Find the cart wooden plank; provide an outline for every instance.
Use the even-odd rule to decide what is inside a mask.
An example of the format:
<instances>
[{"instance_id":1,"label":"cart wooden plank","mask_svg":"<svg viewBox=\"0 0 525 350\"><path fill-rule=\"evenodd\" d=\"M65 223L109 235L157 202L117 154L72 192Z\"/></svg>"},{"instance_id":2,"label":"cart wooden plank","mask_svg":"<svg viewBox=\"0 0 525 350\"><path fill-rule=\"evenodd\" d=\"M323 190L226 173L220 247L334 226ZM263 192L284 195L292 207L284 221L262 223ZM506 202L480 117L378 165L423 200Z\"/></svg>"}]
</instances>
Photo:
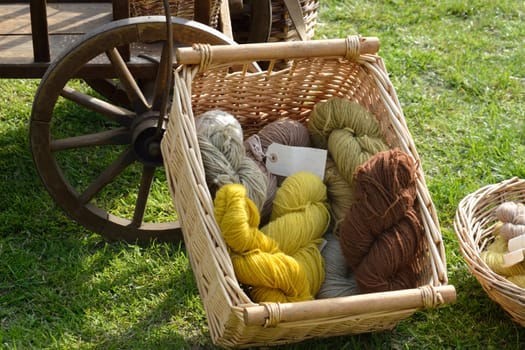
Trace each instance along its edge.
<instances>
[{"instance_id":1,"label":"cart wooden plank","mask_svg":"<svg viewBox=\"0 0 525 350\"><path fill-rule=\"evenodd\" d=\"M33 57L33 46L31 32L31 20L29 3L19 3L7 4L1 3L0 8L0 77L9 78L40 78L50 64L46 63L35 63ZM111 21L113 17L111 3L101 3L92 2L88 3L47 3L47 16L49 35L51 62L63 50L70 46L72 42L79 39L83 34Z\"/></svg>"},{"instance_id":2,"label":"cart wooden plank","mask_svg":"<svg viewBox=\"0 0 525 350\"><path fill-rule=\"evenodd\" d=\"M82 34L112 20L112 7L111 3L47 3L47 12L48 28L50 34ZM0 4L0 35L14 35L31 34L31 26L30 19L29 4L19 3L13 4Z\"/></svg>"}]
</instances>

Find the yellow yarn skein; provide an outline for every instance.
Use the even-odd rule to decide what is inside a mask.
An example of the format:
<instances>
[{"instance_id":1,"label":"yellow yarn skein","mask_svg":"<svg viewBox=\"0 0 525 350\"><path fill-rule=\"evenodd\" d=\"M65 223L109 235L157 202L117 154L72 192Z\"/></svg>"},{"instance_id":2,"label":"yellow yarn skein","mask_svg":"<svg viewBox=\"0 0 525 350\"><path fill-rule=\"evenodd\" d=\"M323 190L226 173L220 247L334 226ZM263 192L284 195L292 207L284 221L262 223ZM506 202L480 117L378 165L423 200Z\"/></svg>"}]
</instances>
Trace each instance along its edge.
<instances>
[{"instance_id":1,"label":"yellow yarn skein","mask_svg":"<svg viewBox=\"0 0 525 350\"><path fill-rule=\"evenodd\" d=\"M507 245L507 240L500 235L497 235L491 244L487 246L485 250L481 252L480 257L486 262L490 269L496 273L507 277L517 275L525 275L525 261L511 266L504 266L504 260L503 256L508 252Z\"/></svg>"},{"instance_id":2,"label":"yellow yarn skein","mask_svg":"<svg viewBox=\"0 0 525 350\"><path fill-rule=\"evenodd\" d=\"M290 302L313 299L324 279L324 263L318 247L329 224L330 216L326 201L326 187L318 176L308 173L297 173L287 178L278 190L274 203L275 211L270 222L259 230L260 215L255 205L246 195L246 189L241 184L229 184L219 188L214 202L216 218L226 243L230 249L232 262L238 281L242 284L248 286L251 298L256 302Z\"/></svg>"},{"instance_id":3,"label":"yellow yarn skein","mask_svg":"<svg viewBox=\"0 0 525 350\"><path fill-rule=\"evenodd\" d=\"M518 286L522 288L525 288L525 275L523 274L520 275L508 276L507 279Z\"/></svg>"},{"instance_id":4,"label":"yellow yarn skein","mask_svg":"<svg viewBox=\"0 0 525 350\"><path fill-rule=\"evenodd\" d=\"M233 253L241 255L251 251L258 250L271 253L278 252L279 250L277 242L263 234L258 228L260 221L260 216L257 207L253 201L246 198L247 194L246 188L240 184L229 184L221 187L217 192L214 201L214 215L223 233L223 237L226 243Z\"/></svg>"}]
</instances>

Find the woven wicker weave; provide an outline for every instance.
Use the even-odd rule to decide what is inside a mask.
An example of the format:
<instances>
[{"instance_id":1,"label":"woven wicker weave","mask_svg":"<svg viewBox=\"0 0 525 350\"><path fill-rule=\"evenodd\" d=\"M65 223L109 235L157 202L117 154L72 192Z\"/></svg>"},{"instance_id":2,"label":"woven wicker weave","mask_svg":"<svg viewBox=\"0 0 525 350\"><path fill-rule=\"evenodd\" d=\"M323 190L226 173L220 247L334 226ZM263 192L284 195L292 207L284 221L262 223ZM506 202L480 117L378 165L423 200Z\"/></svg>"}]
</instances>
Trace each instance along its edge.
<instances>
[{"instance_id":1,"label":"woven wicker weave","mask_svg":"<svg viewBox=\"0 0 525 350\"><path fill-rule=\"evenodd\" d=\"M324 337L392 329L399 321L413 314L416 310L433 307L455 300L455 289L447 284L445 253L434 207L427 189L421 168L419 168L418 193L428 249L423 273L419 277L419 288L303 302L279 304L272 303L260 305L252 302L237 281L228 252L213 214L213 201L206 185L204 171L195 132L194 117L205 111L218 108L237 116L247 136L274 120L286 117L305 122L316 103L334 96L345 97L364 106L376 116L391 147L399 147L420 162L396 96L381 58L373 54L359 55L360 49L348 50L349 41L344 39L327 41L313 40L297 43L286 42L236 46L234 51L222 46L198 50L200 65L185 64L182 52L191 48L177 50L178 61L183 63L174 74L175 94L167 130L162 142L162 149L169 187L181 221L185 244L206 312L212 339L218 345L239 347L297 342L314 337ZM307 51L311 57L296 58L290 68L279 71L246 72L248 69L232 72L231 66L239 67L258 51L269 55L280 53L283 59L291 59ZM352 42L367 42L354 37Z\"/></svg>"},{"instance_id":2,"label":"woven wicker weave","mask_svg":"<svg viewBox=\"0 0 525 350\"><path fill-rule=\"evenodd\" d=\"M164 6L162 0L129 0L130 14L132 17L141 16L145 16L164 15ZM194 0L169 0L170 11L171 15L190 20L194 19ZM221 0L210 1L210 26L216 29L218 25L219 13L221 4Z\"/></svg>"},{"instance_id":3,"label":"woven wicker weave","mask_svg":"<svg viewBox=\"0 0 525 350\"><path fill-rule=\"evenodd\" d=\"M494 226L497 221L495 210L502 202L513 201L525 203L525 179L513 178L499 183L485 186L467 196L460 201L455 218L454 227L459 240L461 251L471 272L476 278L492 300L498 303L511 317L515 321L525 327L525 289L521 288L500 275L492 271L479 255L493 239Z\"/></svg>"},{"instance_id":4,"label":"woven wicker weave","mask_svg":"<svg viewBox=\"0 0 525 350\"><path fill-rule=\"evenodd\" d=\"M294 25L282 0L272 0L272 26L269 41L289 41L300 40ZM317 20L319 8L319 0L300 0L305 25L306 39L312 39L314 35L314 31Z\"/></svg>"},{"instance_id":5,"label":"woven wicker weave","mask_svg":"<svg viewBox=\"0 0 525 350\"><path fill-rule=\"evenodd\" d=\"M301 40L299 35L283 0L271 0L271 17L268 42L291 41ZM319 9L319 0L299 0L300 5L305 28L306 40L312 39L315 33L315 28L317 21ZM234 37L237 42L242 43L248 42L249 32L248 32L253 19L251 13L245 11L232 14L232 25L234 29ZM249 3L257 0L244 0L245 4L244 8L249 9Z\"/></svg>"}]
</instances>

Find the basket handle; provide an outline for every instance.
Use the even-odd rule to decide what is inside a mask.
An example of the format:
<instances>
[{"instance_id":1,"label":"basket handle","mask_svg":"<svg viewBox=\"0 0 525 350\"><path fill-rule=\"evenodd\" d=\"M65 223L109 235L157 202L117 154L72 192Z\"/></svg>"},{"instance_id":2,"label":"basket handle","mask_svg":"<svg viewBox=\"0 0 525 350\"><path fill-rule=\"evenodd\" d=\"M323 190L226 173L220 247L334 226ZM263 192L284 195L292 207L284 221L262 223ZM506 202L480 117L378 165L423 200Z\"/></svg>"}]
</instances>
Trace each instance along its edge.
<instances>
[{"instance_id":1,"label":"basket handle","mask_svg":"<svg viewBox=\"0 0 525 350\"><path fill-rule=\"evenodd\" d=\"M288 303L266 303L253 306L249 306L244 309L244 321L246 326L257 326L274 327L281 322L297 322L322 318L355 316L380 312L393 312L402 310L423 309L433 308L441 305L456 302L456 292L454 286L448 285L433 287L428 285L422 287L404 290L365 294L345 297Z\"/></svg>"},{"instance_id":2,"label":"basket handle","mask_svg":"<svg viewBox=\"0 0 525 350\"><path fill-rule=\"evenodd\" d=\"M375 37L350 36L344 39L335 39L281 42L269 43L254 43L235 45L207 45L206 49L202 48L207 44L199 44L192 47L181 47L176 49L175 56L178 64L198 64L205 61L209 64L224 64L234 62L238 62L267 61L277 59L287 59L317 57L327 57L334 56L338 57L355 58L363 54L376 54L379 49L379 39ZM203 59L203 55L210 56Z\"/></svg>"}]
</instances>

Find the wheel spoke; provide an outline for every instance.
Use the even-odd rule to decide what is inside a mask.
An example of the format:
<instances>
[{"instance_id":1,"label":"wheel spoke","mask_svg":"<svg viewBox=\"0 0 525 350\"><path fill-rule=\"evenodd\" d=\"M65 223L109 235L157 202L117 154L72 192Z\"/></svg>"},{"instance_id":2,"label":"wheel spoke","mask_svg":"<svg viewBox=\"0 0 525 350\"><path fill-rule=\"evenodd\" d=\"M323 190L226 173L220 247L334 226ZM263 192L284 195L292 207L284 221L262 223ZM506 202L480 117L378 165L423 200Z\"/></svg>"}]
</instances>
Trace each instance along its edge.
<instances>
[{"instance_id":1,"label":"wheel spoke","mask_svg":"<svg viewBox=\"0 0 525 350\"><path fill-rule=\"evenodd\" d=\"M86 204L91 201L97 193L98 193L117 176L124 171L125 168L136 160L135 155L131 149L127 149L110 165L98 176L79 197L79 201L83 204Z\"/></svg>"},{"instance_id":2,"label":"wheel spoke","mask_svg":"<svg viewBox=\"0 0 525 350\"><path fill-rule=\"evenodd\" d=\"M111 145L120 145L129 144L131 140L130 139L129 130L126 128L118 128L120 129L109 130L96 133L83 135L54 140L51 141L51 149L53 152L84 147Z\"/></svg>"},{"instance_id":3,"label":"wheel spoke","mask_svg":"<svg viewBox=\"0 0 525 350\"><path fill-rule=\"evenodd\" d=\"M130 108L129 100L125 92L122 87L118 82L113 79L108 78L104 79L96 79L84 78L84 81L93 89L98 93L106 98L112 103L126 108Z\"/></svg>"},{"instance_id":4,"label":"wheel spoke","mask_svg":"<svg viewBox=\"0 0 525 350\"><path fill-rule=\"evenodd\" d=\"M133 76L122 57L116 48L113 48L105 52L112 64L114 69L122 84L134 109L136 110L137 114L141 114L145 112L150 108L143 94Z\"/></svg>"},{"instance_id":5,"label":"wheel spoke","mask_svg":"<svg viewBox=\"0 0 525 350\"><path fill-rule=\"evenodd\" d=\"M162 50L161 57L158 67L155 83L153 101L152 105L154 110L158 110L164 113L165 115L167 107L167 99L169 94L171 79L171 74L168 73L172 69L173 59L170 53L171 47L167 42L164 42Z\"/></svg>"},{"instance_id":6,"label":"wheel spoke","mask_svg":"<svg viewBox=\"0 0 525 350\"><path fill-rule=\"evenodd\" d=\"M134 113L124 108L114 105L102 100L75 90L68 87L64 87L61 93L61 96L91 110L99 113L120 124L120 125L129 126L135 117Z\"/></svg>"},{"instance_id":7,"label":"wheel spoke","mask_svg":"<svg viewBox=\"0 0 525 350\"><path fill-rule=\"evenodd\" d=\"M147 166L145 165L142 173L141 182L135 207L133 219L130 226L135 227L140 227L144 216L148 198L153 180L154 175L156 167L152 166Z\"/></svg>"}]
</instances>

